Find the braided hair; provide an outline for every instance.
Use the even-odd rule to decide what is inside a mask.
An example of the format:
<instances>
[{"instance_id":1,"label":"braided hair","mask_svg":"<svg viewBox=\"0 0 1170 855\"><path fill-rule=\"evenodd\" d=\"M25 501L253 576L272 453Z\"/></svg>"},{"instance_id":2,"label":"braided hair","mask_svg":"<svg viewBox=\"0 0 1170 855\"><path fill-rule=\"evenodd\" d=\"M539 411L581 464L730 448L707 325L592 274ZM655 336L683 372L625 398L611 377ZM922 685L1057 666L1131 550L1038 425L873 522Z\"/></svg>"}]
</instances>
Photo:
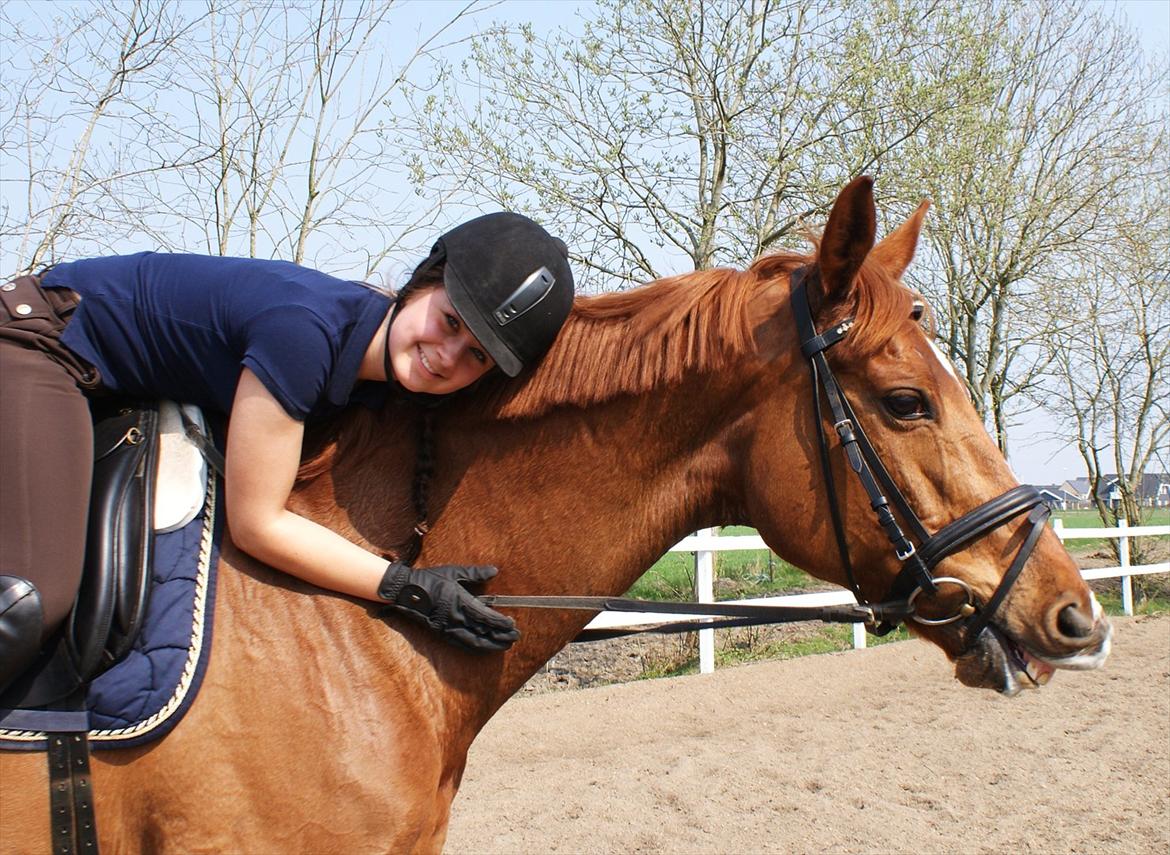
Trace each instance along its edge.
<instances>
[{"instance_id":1,"label":"braided hair","mask_svg":"<svg viewBox=\"0 0 1170 855\"><path fill-rule=\"evenodd\" d=\"M411 487L411 504L416 516L411 536L386 557L412 563L421 548L421 539L428 529L428 504L430 483L435 469L435 412L443 397L410 392L397 383L387 361L387 382L399 398L415 403L418 411L416 460ZM300 464L296 479L298 483L305 483L330 470L341 454L362 454L377 430L373 422L359 421L354 431L341 440L346 448L339 448L338 429L340 425L339 416L311 428L306 438L306 447L313 449ZM404 286L392 296L391 322L411 296L443 285L444 259L440 253L433 253L414 270Z\"/></svg>"},{"instance_id":2,"label":"braided hair","mask_svg":"<svg viewBox=\"0 0 1170 855\"><path fill-rule=\"evenodd\" d=\"M412 564L421 549L422 539L429 529L428 517L429 513L428 501L430 484L435 468L435 412L444 397L409 392L396 382L389 361L389 351L387 342L386 359L387 382L392 384L402 397L416 402L419 406L416 459L411 489L411 502L417 519L409 539L401 545L399 560ZM441 251L434 251L414 271L408 281L395 295L392 306L390 324L412 295L444 285L444 258Z\"/></svg>"}]
</instances>

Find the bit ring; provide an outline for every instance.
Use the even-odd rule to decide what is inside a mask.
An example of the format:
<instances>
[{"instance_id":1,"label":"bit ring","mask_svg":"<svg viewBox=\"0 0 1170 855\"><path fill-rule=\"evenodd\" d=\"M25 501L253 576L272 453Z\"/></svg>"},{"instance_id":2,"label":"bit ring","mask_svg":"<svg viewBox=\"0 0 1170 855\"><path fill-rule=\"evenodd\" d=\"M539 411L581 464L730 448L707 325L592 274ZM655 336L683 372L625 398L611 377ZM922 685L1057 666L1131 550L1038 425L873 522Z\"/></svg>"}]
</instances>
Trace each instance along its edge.
<instances>
[{"instance_id":1,"label":"bit ring","mask_svg":"<svg viewBox=\"0 0 1170 855\"><path fill-rule=\"evenodd\" d=\"M960 587L964 593L964 601L958 608L954 614L945 618L937 619L925 618L912 613L910 618L921 625L945 625L953 623L966 617L974 610L974 595L970 586L964 581L955 577L938 577L933 580L937 586L946 583ZM913 610L916 598L924 591L920 585L907 597L907 605Z\"/></svg>"}]
</instances>

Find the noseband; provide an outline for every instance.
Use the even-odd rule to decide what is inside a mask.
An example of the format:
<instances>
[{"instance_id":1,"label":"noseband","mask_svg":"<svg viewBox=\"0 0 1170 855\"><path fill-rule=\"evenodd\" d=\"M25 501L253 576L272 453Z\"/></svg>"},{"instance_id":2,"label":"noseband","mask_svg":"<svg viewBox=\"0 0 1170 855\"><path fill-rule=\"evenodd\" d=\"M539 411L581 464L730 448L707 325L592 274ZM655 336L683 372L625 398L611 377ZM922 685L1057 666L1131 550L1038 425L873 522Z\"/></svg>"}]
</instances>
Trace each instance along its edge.
<instances>
[{"instance_id":1,"label":"noseband","mask_svg":"<svg viewBox=\"0 0 1170 855\"><path fill-rule=\"evenodd\" d=\"M930 535L890 476L865 433L825 357L825 351L844 338L855 323L851 317L818 335L812 316L806 285L807 267L793 271L791 302L801 342L801 351L810 364L820 455L837 545L848 583L859 604L868 604L855 578L846 539L844 525L831 469L820 391L828 402L835 431L844 450L851 470L856 474L902 568L882 602L903 601L909 605L911 619L923 625L942 625L963 621L964 650L970 649L990 622L1020 574L1044 528L1050 512L1036 488L1020 485L977 507ZM945 558L1027 511L1031 528L991 598L979 605L971 588L962 578L932 575L932 570ZM947 618L929 618L917 615L916 602L923 593L935 594L943 584L960 588L964 602ZM885 635L897 624L885 620L872 629L877 635ZM892 502L914 539L903 532L890 506Z\"/></svg>"}]
</instances>

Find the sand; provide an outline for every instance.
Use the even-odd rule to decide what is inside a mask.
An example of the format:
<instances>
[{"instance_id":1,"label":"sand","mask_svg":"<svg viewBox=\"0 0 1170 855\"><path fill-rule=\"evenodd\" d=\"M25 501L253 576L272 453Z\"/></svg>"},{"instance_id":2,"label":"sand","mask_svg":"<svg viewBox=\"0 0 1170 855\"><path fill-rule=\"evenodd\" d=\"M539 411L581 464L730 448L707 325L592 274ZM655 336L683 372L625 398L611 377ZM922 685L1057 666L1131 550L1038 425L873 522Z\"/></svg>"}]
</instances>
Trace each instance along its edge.
<instances>
[{"instance_id":1,"label":"sand","mask_svg":"<svg viewBox=\"0 0 1170 855\"><path fill-rule=\"evenodd\" d=\"M940 651L917 640L870 649L722 669L715 673L513 698L475 742L453 813L446 851L451 853L1034 852L1165 853L1170 850L1170 618L1116 618L1113 656L1102 671L1058 673L1048 687L1010 699L959 685Z\"/></svg>"}]
</instances>

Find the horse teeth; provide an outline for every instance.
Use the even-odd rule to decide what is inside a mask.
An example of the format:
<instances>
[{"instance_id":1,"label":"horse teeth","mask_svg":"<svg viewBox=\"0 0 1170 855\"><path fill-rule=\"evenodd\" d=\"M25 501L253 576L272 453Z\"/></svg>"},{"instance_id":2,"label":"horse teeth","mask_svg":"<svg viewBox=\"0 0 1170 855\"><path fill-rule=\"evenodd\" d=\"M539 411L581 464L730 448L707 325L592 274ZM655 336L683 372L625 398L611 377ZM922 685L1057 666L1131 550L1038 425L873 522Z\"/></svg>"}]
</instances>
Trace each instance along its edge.
<instances>
[{"instance_id":1,"label":"horse teeth","mask_svg":"<svg viewBox=\"0 0 1170 855\"><path fill-rule=\"evenodd\" d=\"M1025 663L1025 673L1034 685L1041 686L1046 685L1051 679L1053 672L1051 667L1029 655L1025 653L1024 657Z\"/></svg>"}]
</instances>

